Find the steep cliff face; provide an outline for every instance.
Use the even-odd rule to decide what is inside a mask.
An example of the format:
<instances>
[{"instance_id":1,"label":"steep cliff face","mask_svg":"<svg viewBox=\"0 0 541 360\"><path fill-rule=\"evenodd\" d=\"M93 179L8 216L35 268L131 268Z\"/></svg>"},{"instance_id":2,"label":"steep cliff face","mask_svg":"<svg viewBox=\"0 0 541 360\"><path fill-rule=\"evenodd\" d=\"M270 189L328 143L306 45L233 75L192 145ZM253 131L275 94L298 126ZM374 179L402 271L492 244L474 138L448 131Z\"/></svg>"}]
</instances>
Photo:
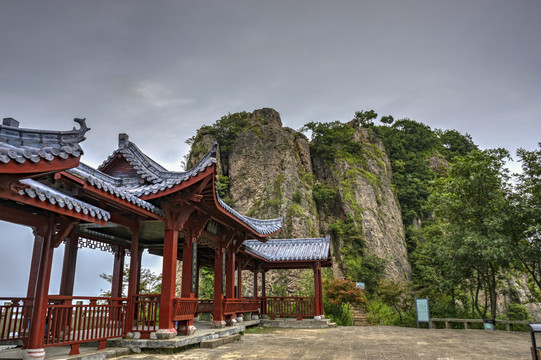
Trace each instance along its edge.
<instances>
[{"instance_id":1,"label":"steep cliff face","mask_svg":"<svg viewBox=\"0 0 541 360\"><path fill-rule=\"evenodd\" d=\"M254 217L269 218L284 215L284 227L278 237L314 237L334 232L333 251L337 266L335 275L341 276L344 271L351 277L358 277L347 266L363 266L362 259L351 265L345 259L355 262L355 257L365 257L374 256L382 260L386 275L396 281L408 278L411 271L407 258L401 214L391 186L391 167L383 145L370 130L356 127L351 141L363 146L362 158L354 160L338 156L323 159L312 152L307 138L301 133L283 126L279 114L271 109L260 109L253 112L230 115L219 120L214 127L203 127L194 138L188 166L192 166L210 147L213 141L217 140L222 150L219 158L223 195L237 211ZM336 232L338 224L345 224L355 235L347 238ZM220 138L224 133L228 134L227 138Z\"/></svg>"},{"instance_id":2,"label":"steep cliff face","mask_svg":"<svg viewBox=\"0 0 541 360\"><path fill-rule=\"evenodd\" d=\"M312 194L312 169L308 141L304 135L282 125L279 114L274 109L261 109L244 115L245 123L231 141L226 158L222 157L218 161L221 165L220 173L227 177L230 202L238 212L257 218L272 218L280 215L284 216L284 226L279 237L303 237L318 236L318 221L316 208ZM217 137L203 130L193 147L188 166L192 166L210 147Z\"/></svg>"},{"instance_id":3,"label":"steep cliff face","mask_svg":"<svg viewBox=\"0 0 541 360\"><path fill-rule=\"evenodd\" d=\"M411 276L411 268L407 260L407 252L401 214L397 200L391 186L392 172L390 163L383 144L373 133L370 129L356 127L352 137L352 141L362 146L361 159L351 159L338 155L334 156L330 161L314 156L313 161L315 178L326 186L337 189L338 195L333 209L320 211L320 227L322 232L329 232L329 227L339 219L343 222L348 220L355 225L356 230L362 235L357 241L362 242L367 251L363 255L370 254L384 260L385 275L395 280L405 280ZM343 262L344 258L355 244L345 244L344 241L335 241L336 249L335 254L342 270L349 265Z\"/></svg>"}]
</instances>

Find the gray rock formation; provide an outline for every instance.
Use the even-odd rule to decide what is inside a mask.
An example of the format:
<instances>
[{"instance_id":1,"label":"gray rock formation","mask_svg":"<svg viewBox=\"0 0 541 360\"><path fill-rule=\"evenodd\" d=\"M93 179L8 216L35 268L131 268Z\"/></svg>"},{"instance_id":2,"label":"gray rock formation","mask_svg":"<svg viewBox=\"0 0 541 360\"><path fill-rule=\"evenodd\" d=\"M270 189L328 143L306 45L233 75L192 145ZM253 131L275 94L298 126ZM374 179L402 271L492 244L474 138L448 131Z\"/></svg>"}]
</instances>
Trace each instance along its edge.
<instances>
[{"instance_id":1,"label":"gray rock formation","mask_svg":"<svg viewBox=\"0 0 541 360\"><path fill-rule=\"evenodd\" d=\"M331 165L311 155L308 139L301 133L283 126L279 115L275 110L264 108L244 115L246 120L241 130L234 134L234 139L228 139L228 154L222 153L220 173L228 176L230 201L235 209L241 213L260 218L272 218L280 214L284 216L284 227L278 237L315 237L329 233L329 224L333 219L346 217L350 214L355 214L367 250L386 261L385 270L387 276L395 280L403 280L409 278L411 271L407 258L403 226L399 207L391 186L391 167L383 145L369 129L356 128L353 141L362 143L366 153L364 165L348 163L345 159L336 159ZM195 164L207 151L216 137L209 129L202 128L193 142L188 166ZM317 209L313 194L315 184L328 184L338 191L338 201L323 211ZM340 277L340 270L334 273ZM252 285L246 284L246 288L250 289ZM279 279L284 274L276 274ZM248 275L246 281L251 282Z\"/></svg>"}]
</instances>

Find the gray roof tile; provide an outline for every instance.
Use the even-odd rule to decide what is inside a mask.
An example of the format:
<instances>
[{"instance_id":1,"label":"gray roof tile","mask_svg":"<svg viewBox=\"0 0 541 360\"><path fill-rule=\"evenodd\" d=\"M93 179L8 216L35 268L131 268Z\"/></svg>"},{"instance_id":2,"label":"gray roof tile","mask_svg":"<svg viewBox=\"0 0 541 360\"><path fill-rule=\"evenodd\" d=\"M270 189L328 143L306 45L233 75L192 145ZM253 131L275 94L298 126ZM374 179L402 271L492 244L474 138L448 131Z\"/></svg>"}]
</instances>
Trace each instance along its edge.
<instances>
[{"instance_id":1,"label":"gray roof tile","mask_svg":"<svg viewBox=\"0 0 541 360\"><path fill-rule=\"evenodd\" d=\"M122 179L116 178L103 173L81 162L78 167L67 170L67 172L81 178L85 179L89 184L110 194L127 201L137 206L163 217L165 214L163 210L146 201L140 199L125 188L120 187L123 183Z\"/></svg>"},{"instance_id":2,"label":"gray roof tile","mask_svg":"<svg viewBox=\"0 0 541 360\"><path fill-rule=\"evenodd\" d=\"M182 183L199 174L217 162L216 157L218 145L215 143L207 154L191 169L184 172L176 172L168 171L146 155L134 144L128 140L128 136L122 133L119 137L119 148L97 169L93 175L98 178L95 183L103 182L105 185L110 184L117 186L122 186L122 190L131 194L138 198L142 196L159 193ZM231 214L259 234L266 235L274 233L281 229L283 218L264 220L255 219L242 215L223 202L216 192L219 206ZM99 171L105 167L117 154L122 154L125 159L137 170L138 175L153 183L149 185L139 185L138 179L122 178L114 178ZM82 164L78 169L86 165ZM91 173L87 169L86 174ZM85 177L90 179L87 174Z\"/></svg>"},{"instance_id":3,"label":"gray roof tile","mask_svg":"<svg viewBox=\"0 0 541 360\"><path fill-rule=\"evenodd\" d=\"M261 257L271 262L286 261L304 261L327 260L329 256L330 242L330 236L322 238L288 239L271 239L264 243L257 240L245 240L243 244L245 245L247 251L253 254Z\"/></svg>"},{"instance_id":4,"label":"gray roof tile","mask_svg":"<svg viewBox=\"0 0 541 360\"><path fill-rule=\"evenodd\" d=\"M81 156L83 152L79 143L85 139L84 135L90 129L86 126L85 119L73 119L80 125L80 129L75 129L68 131L54 131L27 129L18 128L18 121L11 119L4 119L3 123L0 127L0 163L8 164L11 160L19 163L23 163L29 161L36 163L42 160L51 161L57 158L64 159Z\"/></svg>"},{"instance_id":5,"label":"gray roof tile","mask_svg":"<svg viewBox=\"0 0 541 360\"><path fill-rule=\"evenodd\" d=\"M221 199L216 190L216 196L218 200L220 206L225 210L230 213L244 223L254 230L259 234L268 235L280 230L282 226L283 218L281 215L279 218L274 219L264 220L257 219L242 215L235 210L224 202Z\"/></svg>"},{"instance_id":6,"label":"gray roof tile","mask_svg":"<svg viewBox=\"0 0 541 360\"><path fill-rule=\"evenodd\" d=\"M69 196L36 181L31 179L24 179L19 182L27 186L23 189L19 190L19 194L23 196L28 196L32 198L36 198L43 202L48 202L61 208L66 208L77 213L82 213L101 220L108 221L111 216L109 212L97 207Z\"/></svg>"}]
</instances>

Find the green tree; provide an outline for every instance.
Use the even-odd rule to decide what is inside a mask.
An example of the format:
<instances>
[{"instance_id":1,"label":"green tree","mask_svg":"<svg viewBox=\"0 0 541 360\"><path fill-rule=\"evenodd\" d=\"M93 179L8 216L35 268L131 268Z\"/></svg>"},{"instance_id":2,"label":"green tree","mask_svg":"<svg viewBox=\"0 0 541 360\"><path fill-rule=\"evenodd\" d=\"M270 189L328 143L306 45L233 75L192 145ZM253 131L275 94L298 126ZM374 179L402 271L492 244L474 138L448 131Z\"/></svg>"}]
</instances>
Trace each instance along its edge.
<instances>
[{"instance_id":1,"label":"green tree","mask_svg":"<svg viewBox=\"0 0 541 360\"><path fill-rule=\"evenodd\" d=\"M468 133L464 135L455 130L448 130L442 131L438 131L440 140L442 144L443 148L442 152L445 157L449 160L456 156L464 156L470 152L477 149L477 147Z\"/></svg>"},{"instance_id":2,"label":"green tree","mask_svg":"<svg viewBox=\"0 0 541 360\"><path fill-rule=\"evenodd\" d=\"M381 117L380 122L384 124L391 125L394 121L394 120L393 116L389 115L387 116L385 116Z\"/></svg>"},{"instance_id":3,"label":"green tree","mask_svg":"<svg viewBox=\"0 0 541 360\"><path fill-rule=\"evenodd\" d=\"M373 120L377 118L377 113L374 112L374 110L364 111L360 110L362 111L359 111L355 112L355 115L354 120L357 120L362 127L369 127L373 125Z\"/></svg>"},{"instance_id":4,"label":"green tree","mask_svg":"<svg viewBox=\"0 0 541 360\"><path fill-rule=\"evenodd\" d=\"M159 275L153 272L148 268L142 267L141 270L140 285L138 293L143 294L154 294L161 293L161 284L162 276L160 273ZM122 296L125 297L126 296L127 286L128 286L127 279L129 279L129 266L125 265L123 272L123 277ZM112 282L112 274L101 273L99 277L105 280L111 284ZM107 297L111 297L111 289L106 290L100 289L100 296Z\"/></svg>"},{"instance_id":5,"label":"green tree","mask_svg":"<svg viewBox=\"0 0 541 360\"><path fill-rule=\"evenodd\" d=\"M214 297L214 272L213 268L206 266L200 267L199 284L199 299L208 300L212 300Z\"/></svg>"},{"instance_id":6,"label":"green tree","mask_svg":"<svg viewBox=\"0 0 541 360\"><path fill-rule=\"evenodd\" d=\"M441 228L441 236L435 240L439 261L442 267L446 269L446 276L453 279L457 283L468 284L474 307L478 314L484 317L489 309L493 319L496 315L496 303L499 287L498 276L512 264L509 254L510 237L506 228L510 218L509 181L508 171L504 166L509 154L504 148L495 150L474 151L462 158L458 158L450 168L448 177L439 179L434 182L434 191L429 198L429 207L434 213L437 223ZM480 294L484 294L485 306L480 303Z\"/></svg>"},{"instance_id":7,"label":"green tree","mask_svg":"<svg viewBox=\"0 0 541 360\"><path fill-rule=\"evenodd\" d=\"M513 248L515 254L520 261L523 267L532 278L538 288L541 289L541 143L539 143L540 150L528 151L521 149L517 150L517 154L521 161L522 165L522 174L517 175L517 180L515 200L515 208L516 214L512 219L512 223L508 228L514 230L515 243Z\"/></svg>"}]
</instances>

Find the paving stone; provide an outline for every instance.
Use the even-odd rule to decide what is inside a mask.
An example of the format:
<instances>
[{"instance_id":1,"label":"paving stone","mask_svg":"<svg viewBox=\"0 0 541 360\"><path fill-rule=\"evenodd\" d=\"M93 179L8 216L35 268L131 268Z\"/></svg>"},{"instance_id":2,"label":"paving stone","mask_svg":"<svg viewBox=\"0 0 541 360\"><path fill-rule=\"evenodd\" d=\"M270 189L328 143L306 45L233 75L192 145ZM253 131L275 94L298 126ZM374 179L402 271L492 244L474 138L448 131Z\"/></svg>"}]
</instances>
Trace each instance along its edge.
<instances>
[{"instance_id":1,"label":"paving stone","mask_svg":"<svg viewBox=\"0 0 541 360\"><path fill-rule=\"evenodd\" d=\"M326 359L423 360L457 360L504 359L508 360L531 359L529 333L475 330L436 330L375 326L371 327L342 327L326 329L281 329L259 334L245 334L241 340L213 349L193 349L171 355L152 355L151 359L148 354L131 354L128 359L162 360L173 359L208 360L213 359Z\"/></svg>"}]
</instances>

